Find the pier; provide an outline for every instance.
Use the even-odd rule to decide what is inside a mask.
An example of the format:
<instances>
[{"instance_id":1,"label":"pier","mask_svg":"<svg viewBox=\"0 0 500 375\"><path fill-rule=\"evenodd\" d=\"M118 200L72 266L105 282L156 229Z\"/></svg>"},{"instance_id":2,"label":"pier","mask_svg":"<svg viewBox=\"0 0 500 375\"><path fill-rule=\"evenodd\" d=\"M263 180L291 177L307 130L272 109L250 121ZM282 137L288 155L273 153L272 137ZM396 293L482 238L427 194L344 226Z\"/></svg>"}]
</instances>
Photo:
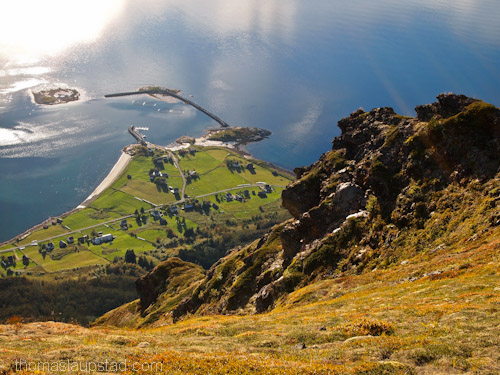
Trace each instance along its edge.
<instances>
[{"instance_id":1,"label":"pier","mask_svg":"<svg viewBox=\"0 0 500 375\"><path fill-rule=\"evenodd\" d=\"M202 107L193 101L178 94L177 93L167 89L150 89L148 90L141 90L129 92L125 92L105 95L106 98L146 94L152 95L157 94L169 96L173 97L180 100L186 104L190 105L210 117L217 122L223 127L229 127L229 124L228 124L220 118L206 109ZM131 133L135 138L135 136L131 131Z\"/></svg>"},{"instance_id":2,"label":"pier","mask_svg":"<svg viewBox=\"0 0 500 375\"><path fill-rule=\"evenodd\" d=\"M147 146L147 144L143 137L136 129L134 125L131 125L128 129L129 133L136 139L138 143L144 146Z\"/></svg>"}]
</instances>

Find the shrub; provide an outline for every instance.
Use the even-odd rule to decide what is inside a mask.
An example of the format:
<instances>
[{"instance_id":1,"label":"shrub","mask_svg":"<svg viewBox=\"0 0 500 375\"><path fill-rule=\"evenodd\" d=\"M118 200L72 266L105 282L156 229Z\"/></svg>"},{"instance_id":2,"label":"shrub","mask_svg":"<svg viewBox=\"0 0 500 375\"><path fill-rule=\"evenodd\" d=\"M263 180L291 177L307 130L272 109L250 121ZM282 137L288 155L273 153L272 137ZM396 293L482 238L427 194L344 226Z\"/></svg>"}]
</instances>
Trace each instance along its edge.
<instances>
[{"instance_id":1,"label":"shrub","mask_svg":"<svg viewBox=\"0 0 500 375\"><path fill-rule=\"evenodd\" d=\"M355 336L371 335L374 336L389 335L393 333L394 329L390 323L368 318L357 318L359 319L352 320L346 323L341 327L345 334L350 337Z\"/></svg>"}]
</instances>

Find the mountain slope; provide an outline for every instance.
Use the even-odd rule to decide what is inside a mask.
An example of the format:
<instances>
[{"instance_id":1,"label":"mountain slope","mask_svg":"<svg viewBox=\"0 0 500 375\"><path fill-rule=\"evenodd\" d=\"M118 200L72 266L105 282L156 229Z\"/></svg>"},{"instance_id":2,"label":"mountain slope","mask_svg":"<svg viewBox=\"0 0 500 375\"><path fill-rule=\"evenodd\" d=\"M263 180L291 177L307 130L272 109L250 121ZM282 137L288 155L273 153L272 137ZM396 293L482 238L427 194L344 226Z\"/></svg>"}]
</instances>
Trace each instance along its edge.
<instances>
[{"instance_id":1,"label":"mountain slope","mask_svg":"<svg viewBox=\"0 0 500 375\"><path fill-rule=\"evenodd\" d=\"M500 201L500 111L492 105L460 95L442 94L436 103L417 107L417 118L402 117L389 108L378 108L368 112L359 110L339 122L342 135L334 139L332 149L311 166L296 169L297 180L282 192L283 205L295 218L275 227L262 238L245 247L234 250L215 264L189 295L172 310L171 318L175 322L187 314L215 314L264 312L287 303L289 293L322 279L333 279L392 267L417 256L432 257L485 235L500 223L500 214L496 204ZM143 313L157 300L145 298L155 286L139 281L137 285ZM419 272L401 275L402 279L418 278L427 273L445 271L423 269Z\"/></svg>"}]
</instances>

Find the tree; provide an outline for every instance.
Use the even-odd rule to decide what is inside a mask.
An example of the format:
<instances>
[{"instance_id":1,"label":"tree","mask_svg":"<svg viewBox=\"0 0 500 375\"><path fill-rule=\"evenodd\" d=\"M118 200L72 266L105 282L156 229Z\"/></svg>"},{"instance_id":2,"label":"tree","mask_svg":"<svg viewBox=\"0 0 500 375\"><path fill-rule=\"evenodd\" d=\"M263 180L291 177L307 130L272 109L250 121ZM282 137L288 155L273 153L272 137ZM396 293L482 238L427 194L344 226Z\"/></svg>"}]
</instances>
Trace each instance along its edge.
<instances>
[{"instance_id":1,"label":"tree","mask_svg":"<svg viewBox=\"0 0 500 375\"><path fill-rule=\"evenodd\" d=\"M144 211L144 207L141 207L140 211L142 215L143 213L144 215L145 209Z\"/></svg>"},{"instance_id":2,"label":"tree","mask_svg":"<svg viewBox=\"0 0 500 375\"><path fill-rule=\"evenodd\" d=\"M184 236L187 237L195 237L195 233L193 228L187 228L184 233Z\"/></svg>"},{"instance_id":3,"label":"tree","mask_svg":"<svg viewBox=\"0 0 500 375\"><path fill-rule=\"evenodd\" d=\"M125 258L125 262L128 263L136 263L136 257L135 253L133 249L129 249L126 251Z\"/></svg>"}]
</instances>

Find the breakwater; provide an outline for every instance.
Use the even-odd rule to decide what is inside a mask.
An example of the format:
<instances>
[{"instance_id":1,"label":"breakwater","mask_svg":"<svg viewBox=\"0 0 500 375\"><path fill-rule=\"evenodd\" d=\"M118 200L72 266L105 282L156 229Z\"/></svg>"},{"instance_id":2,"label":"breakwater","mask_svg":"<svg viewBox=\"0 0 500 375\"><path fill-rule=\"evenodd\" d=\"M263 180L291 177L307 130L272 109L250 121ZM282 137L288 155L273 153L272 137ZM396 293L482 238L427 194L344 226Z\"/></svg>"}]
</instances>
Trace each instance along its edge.
<instances>
[{"instance_id":1,"label":"breakwater","mask_svg":"<svg viewBox=\"0 0 500 375\"><path fill-rule=\"evenodd\" d=\"M148 145L147 144L144 140L143 136L137 131L134 125L133 125L128 128L129 133L136 139L138 143L144 146Z\"/></svg>"},{"instance_id":2,"label":"breakwater","mask_svg":"<svg viewBox=\"0 0 500 375\"><path fill-rule=\"evenodd\" d=\"M150 89L148 90L139 90L130 92L126 92L110 94L105 95L106 98L136 95L145 94L153 95L157 94L169 96L173 97L195 108L210 117L217 122L223 127L229 127L229 125L219 117L214 114L191 100L182 96L175 92L167 89Z\"/></svg>"}]
</instances>

